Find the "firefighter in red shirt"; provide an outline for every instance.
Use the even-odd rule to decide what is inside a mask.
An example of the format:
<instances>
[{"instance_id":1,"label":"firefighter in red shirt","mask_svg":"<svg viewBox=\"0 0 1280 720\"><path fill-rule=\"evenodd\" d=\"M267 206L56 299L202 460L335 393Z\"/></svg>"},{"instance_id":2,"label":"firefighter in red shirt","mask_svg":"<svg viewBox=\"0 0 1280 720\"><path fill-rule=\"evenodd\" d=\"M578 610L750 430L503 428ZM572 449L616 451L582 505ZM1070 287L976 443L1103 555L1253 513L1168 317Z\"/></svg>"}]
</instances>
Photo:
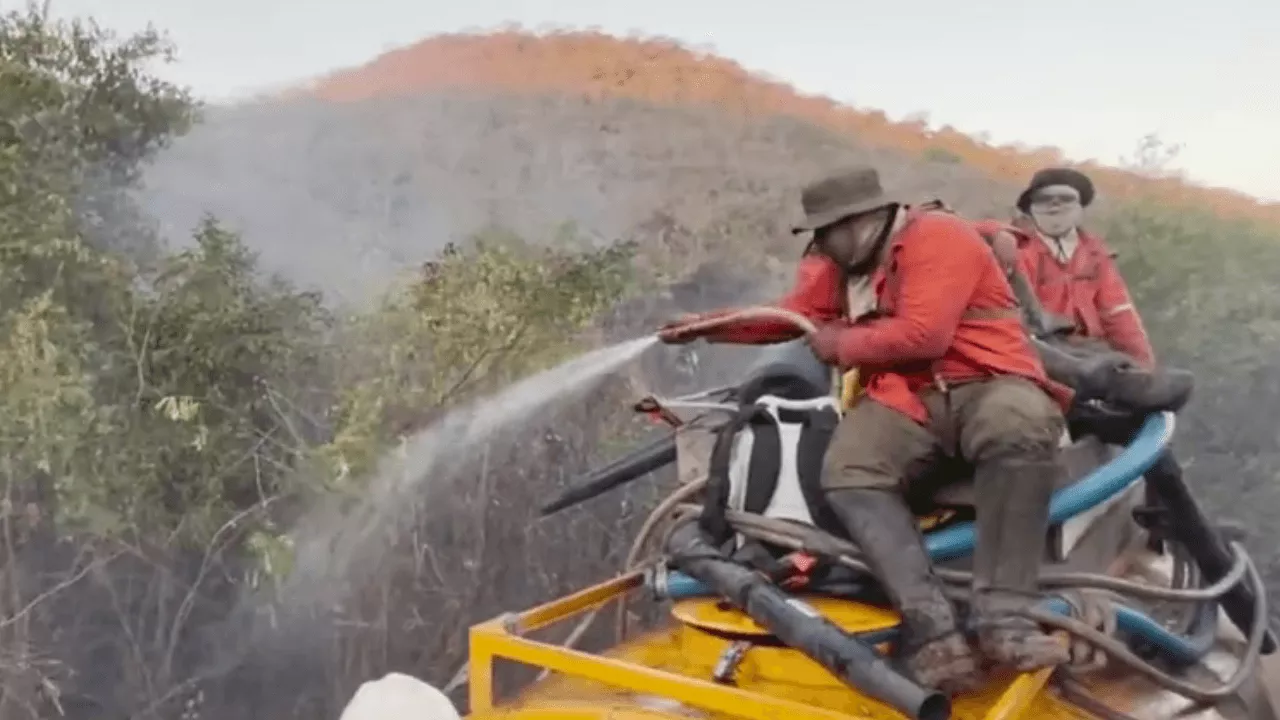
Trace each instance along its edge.
<instances>
[{"instance_id":1,"label":"firefighter in red shirt","mask_svg":"<svg viewBox=\"0 0 1280 720\"><path fill-rule=\"evenodd\" d=\"M1038 171L1016 201L1020 214L1010 226L986 220L978 226L1004 264L1015 287L1022 283L1024 309L1030 310L1027 325L1042 338L1038 348L1050 375L1076 389L1078 402L1097 399L1141 417L1151 412L1180 410L1191 396L1195 380L1190 372L1156 367L1154 352L1111 252L1099 238L1081 228L1084 210L1095 198L1095 188L1087 175L1071 169L1054 168ZM1067 414L1073 434L1093 432L1109 443L1126 443L1131 429L1124 424L1099 426L1079 405ZM1166 451L1146 473L1149 501L1154 502L1150 489L1182 482L1182 469L1172 451Z\"/></svg>"},{"instance_id":2,"label":"firefighter in red shirt","mask_svg":"<svg viewBox=\"0 0 1280 720\"><path fill-rule=\"evenodd\" d=\"M1009 283L989 247L970 223L941 209L909 207L884 193L875 169L861 168L811 184L801 194L807 220L795 231L814 233L799 266L795 288L777 305L804 315L821 327L808 341L819 359L843 369L860 367L866 395L845 414L826 454L822 481L827 501L902 614L904 663L921 684L953 693L977 686L979 666L933 571L914 519L902 495L904 486L945 456L959 456L975 466L977 518L972 601L981 653L994 663L1026 670L1067 662L1066 648L1018 613L1038 596L1038 575L1052 491L1064 468L1058 450L1070 391L1048 379L1023 329ZM664 341L678 343L701 337L713 342L760 344L786 341L801 333L781 322L741 322L699 331L701 316L670 323L662 332ZM850 301L861 278L869 278L876 308L866 315Z\"/></svg>"},{"instance_id":3,"label":"firefighter in red shirt","mask_svg":"<svg viewBox=\"0 0 1280 720\"><path fill-rule=\"evenodd\" d=\"M1095 198L1095 188L1087 175L1071 169L1051 168L1038 171L1016 201L1019 215L1010 226L985 221L981 229L1003 261L1028 315L1041 314L1038 322L1028 316L1028 326L1043 337L1036 345L1051 376L1072 386L1077 391L1076 404L1067 412L1072 434L1091 433L1108 443L1128 443L1143 417L1155 411L1180 411L1192 395L1194 380L1191 372L1159 367L1138 313L1108 249L1099 238L1081 228L1084 211ZM1191 499L1180 464L1171 450L1166 450L1144 474L1148 505L1177 518L1157 525L1150 539L1152 549L1158 549L1166 537L1190 549L1208 584L1225 577L1231 558L1226 538L1209 524ZM1247 608L1253 608L1254 598L1246 586L1236 586L1223 596L1222 605L1237 626L1246 627ZM1083 400L1100 399L1132 416L1129 421L1092 413Z\"/></svg>"},{"instance_id":4,"label":"firefighter in red shirt","mask_svg":"<svg viewBox=\"0 0 1280 720\"><path fill-rule=\"evenodd\" d=\"M1076 329L1077 337L1102 341L1144 367L1153 367L1155 356L1143 324L1110 250L1101 239L1081 227L1084 210L1095 197L1094 185L1086 175L1072 169L1054 168L1039 171L1017 200L1017 208L1030 222L1022 225L1018 247L1018 267L1034 289L1045 310L1069 321Z\"/></svg>"},{"instance_id":5,"label":"firefighter in red shirt","mask_svg":"<svg viewBox=\"0 0 1280 720\"><path fill-rule=\"evenodd\" d=\"M1136 308L1110 250L1101 239L1081 227L1084 210L1095 198L1095 189L1087 175L1071 169L1055 168L1038 171L1016 202L1020 215L1010 224L987 220L976 224L1006 266L1024 309L1028 312L1028 327L1042 343L1038 346L1049 375L1074 387L1080 400L1098 399L1141 413L1180 409L1190 397L1193 383L1190 373L1156 369L1154 352Z\"/></svg>"}]
</instances>

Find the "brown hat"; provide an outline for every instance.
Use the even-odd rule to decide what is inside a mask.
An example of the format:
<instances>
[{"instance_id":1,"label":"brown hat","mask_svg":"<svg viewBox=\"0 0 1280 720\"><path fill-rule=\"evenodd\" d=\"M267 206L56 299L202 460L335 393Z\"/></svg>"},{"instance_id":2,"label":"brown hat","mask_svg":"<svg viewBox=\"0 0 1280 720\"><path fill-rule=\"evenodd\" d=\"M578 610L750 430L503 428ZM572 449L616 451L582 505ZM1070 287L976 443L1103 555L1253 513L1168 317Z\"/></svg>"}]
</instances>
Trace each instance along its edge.
<instances>
[{"instance_id":1,"label":"brown hat","mask_svg":"<svg viewBox=\"0 0 1280 720\"><path fill-rule=\"evenodd\" d=\"M879 209L898 202L896 198L886 194L880 183L878 172L870 166L860 166L819 180L803 188L801 195L801 203L805 213L805 220L792 229L795 234L816 230L855 216Z\"/></svg>"},{"instance_id":2,"label":"brown hat","mask_svg":"<svg viewBox=\"0 0 1280 720\"><path fill-rule=\"evenodd\" d=\"M1032 197L1037 191L1050 186L1061 185L1072 187L1079 193L1082 207L1088 207L1095 197L1095 191L1093 183L1085 174L1071 168L1048 168L1036 172L1027 188L1020 195L1017 200L1016 207L1024 213L1029 213Z\"/></svg>"}]
</instances>

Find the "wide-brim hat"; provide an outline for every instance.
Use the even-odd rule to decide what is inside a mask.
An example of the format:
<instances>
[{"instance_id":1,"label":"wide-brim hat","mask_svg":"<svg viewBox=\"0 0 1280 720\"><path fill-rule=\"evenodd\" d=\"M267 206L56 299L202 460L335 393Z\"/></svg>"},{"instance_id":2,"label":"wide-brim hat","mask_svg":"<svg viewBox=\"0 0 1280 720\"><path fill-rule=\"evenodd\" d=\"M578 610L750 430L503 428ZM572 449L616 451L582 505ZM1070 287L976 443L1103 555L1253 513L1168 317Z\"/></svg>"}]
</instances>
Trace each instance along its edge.
<instances>
[{"instance_id":1,"label":"wide-brim hat","mask_svg":"<svg viewBox=\"0 0 1280 720\"><path fill-rule=\"evenodd\" d=\"M1095 188L1090 178L1080 171L1068 168L1049 168L1036 172L1027 188L1019 195L1016 205L1021 212L1028 214L1033 195L1040 190L1047 187L1058 185L1063 185L1071 187L1079 193L1082 207L1087 207L1095 199Z\"/></svg>"},{"instance_id":2,"label":"wide-brim hat","mask_svg":"<svg viewBox=\"0 0 1280 720\"><path fill-rule=\"evenodd\" d=\"M859 166L816 181L803 188L801 194L801 202L805 215L804 220L793 228L792 232L796 234L818 230L849 218L886 207L900 201L883 189L877 170L868 166Z\"/></svg>"}]
</instances>

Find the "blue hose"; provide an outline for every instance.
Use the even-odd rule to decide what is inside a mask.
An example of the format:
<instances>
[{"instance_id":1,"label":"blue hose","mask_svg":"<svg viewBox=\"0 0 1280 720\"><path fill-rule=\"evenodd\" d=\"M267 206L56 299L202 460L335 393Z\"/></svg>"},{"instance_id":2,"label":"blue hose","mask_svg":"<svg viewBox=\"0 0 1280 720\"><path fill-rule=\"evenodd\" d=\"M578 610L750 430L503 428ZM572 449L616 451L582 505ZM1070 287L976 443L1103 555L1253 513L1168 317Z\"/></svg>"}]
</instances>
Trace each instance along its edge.
<instances>
[{"instance_id":1,"label":"blue hose","mask_svg":"<svg viewBox=\"0 0 1280 720\"><path fill-rule=\"evenodd\" d=\"M1196 664L1211 648L1216 638L1214 632L1200 632L1190 637L1171 632L1141 611L1121 604L1115 604L1117 628L1121 634L1156 649L1162 658L1179 665ZM682 573L672 573L667 577L664 597L674 600L715 595L696 580ZM871 645L892 641L897 636L897 626L858 635L859 639ZM1067 602L1058 598L1051 598L1044 603L1047 610L1064 615L1069 614L1070 608ZM1210 620L1216 620L1216 604L1213 616Z\"/></svg>"},{"instance_id":2,"label":"blue hose","mask_svg":"<svg viewBox=\"0 0 1280 720\"><path fill-rule=\"evenodd\" d=\"M1119 455L1078 482L1055 493L1050 505L1050 523L1058 524L1100 505L1130 487L1152 466L1164 451L1172 435L1174 417L1170 412L1149 416L1133 440ZM1158 649L1164 657L1181 664L1194 664L1207 653L1214 639L1212 633L1201 633L1193 639L1169 632L1162 625L1136 609L1116 605L1118 630ZM933 561L953 560L972 553L975 541L974 523L966 522L927 534L925 544ZM713 595L699 581L682 573L674 572L667 576L664 595L671 599ZM871 634L863 639L876 644L892 638L896 628ZM1069 612L1067 602L1052 597L1046 604L1049 609L1062 614Z\"/></svg>"},{"instance_id":3,"label":"blue hose","mask_svg":"<svg viewBox=\"0 0 1280 720\"><path fill-rule=\"evenodd\" d=\"M1100 505L1128 488L1152 467L1165 450L1172 435L1174 421L1171 412L1150 415L1128 446L1115 458L1076 483L1055 493L1050 504L1050 524L1058 524ZM925 544L930 556L935 562L951 560L966 556L973 552L975 541L975 529L972 522L964 522L926 535Z\"/></svg>"},{"instance_id":4,"label":"blue hose","mask_svg":"<svg viewBox=\"0 0 1280 720\"><path fill-rule=\"evenodd\" d=\"M1157 650L1161 657L1174 664L1185 667L1196 663L1208 653L1216 639L1212 624L1207 626L1208 632L1199 632L1193 637L1187 637L1173 633L1140 611L1124 606L1116 606L1117 628L1121 634L1146 644ZM857 634L858 639L868 645L875 645L896 640L899 628L896 626ZM1067 602L1058 598L1051 598L1043 605L1047 610L1066 616L1070 612ZM686 596L677 596L677 590L669 589L673 599ZM1216 620L1216 605L1210 622Z\"/></svg>"}]
</instances>

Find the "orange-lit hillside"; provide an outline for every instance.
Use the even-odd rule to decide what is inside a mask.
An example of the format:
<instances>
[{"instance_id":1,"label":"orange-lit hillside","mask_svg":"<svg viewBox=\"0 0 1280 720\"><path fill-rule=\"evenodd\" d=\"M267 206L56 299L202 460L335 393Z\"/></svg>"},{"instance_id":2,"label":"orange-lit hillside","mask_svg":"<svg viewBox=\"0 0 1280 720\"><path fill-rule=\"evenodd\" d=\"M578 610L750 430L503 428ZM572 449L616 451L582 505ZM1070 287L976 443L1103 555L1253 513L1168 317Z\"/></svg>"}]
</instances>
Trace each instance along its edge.
<instances>
[{"instance_id":1,"label":"orange-lit hillside","mask_svg":"<svg viewBox=\"0 0 1280 720\"><path fill-rule=\"evenodd\" d=\"M540 36L519 32L440 36L385 54L365 66L336 72L317 81L308 92L332 101L355 101L382 96L411 94L425 89L479 87L514 92L554 91L630 97L663 104L708 103L747 114L787 114L855 135L860 141L917 152L941 147L991 175L1017 182L1024 181L1037 167L1062 162L1062 154L1054 148L1028 149L990 146L949 128L934 132L917 123L894 123L877 111L857 110L820 97L802 96L793 87L752 74L730 60L696 53L671 41L621 39L597 33L557 33ZM1264 203L1236 191L1190 186L1174 180L1153 180L1112 168L1086 166L1103 191L1119 197L1152 194L1168 202L1202 205L1222 215L1250 217L1280 224L1280 203Z\"/></svg>"}]
</instances>

